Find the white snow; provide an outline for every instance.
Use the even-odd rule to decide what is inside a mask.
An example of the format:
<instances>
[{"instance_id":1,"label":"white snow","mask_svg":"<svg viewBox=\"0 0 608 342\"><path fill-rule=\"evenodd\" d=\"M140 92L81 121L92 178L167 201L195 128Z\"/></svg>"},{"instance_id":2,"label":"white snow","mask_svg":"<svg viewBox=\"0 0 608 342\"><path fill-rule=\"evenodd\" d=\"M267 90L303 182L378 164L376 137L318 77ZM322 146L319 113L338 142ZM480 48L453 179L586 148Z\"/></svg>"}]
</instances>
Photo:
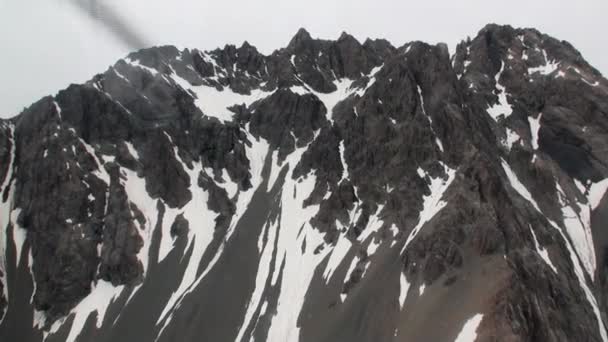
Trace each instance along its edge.
<instances>
[{"instance_id":1,"label":"white snow","mask_svg":"<svg viewBox=\"0 0 608 342\"><path fill-rule=\"evenodd\" d=\"M302 95L311 94L311 90L305 86L297 85L298 86L293 86L289 88L291 92L292 92L295 94Z\"/></svg>"},{"instance_id":2,"label":"white snow","mask_svg":"<svg viewBox=\"0 0 608 342\"><path fill-rule=\"evenodd\" d=\"M7 231L11 216L11 212L13 209L13 201L14 187L10 187L6 202L2 195L9 186L13 173L15 153L15 144L11 138L11 149L9 156L8 166L5 178L0 186L0 269L5 270L7 269L6 259L7 235ZM3 291L4 295L4 298L8 300L8 293L7 272L3 272L2 278L0 279L4 285ZM12 138L13 135L14 127L11 125L9 128L9 133Z\"/></svg>"},{"instance_id":3,"label":"white snow","mask_svg":"<svg viewBox=\"0 0 608 342\"><path fill-rule=\"evenodd\" d=\"M13 241L15 245L16 261L16 266L20 265L22 253L22 249L27 237L27 231L23 228L17 223L17 219L21 211L22 210L18 208L16 208L10 212L10 220L13 227Z\"/></svg>"},{"instance_id":4,"label":"white snow","mask_svg":"<svg viewBox=\"0 0 608 342\"><path fill-rule=\"evenodd\" d=\"M422 91L419 85L418 84L417 89L423 114L427 117L431 131L435 137L435 140L436 144L441 152L445 151L444 150L443 145L439 138L437 136L433 128L432 122L433 123L431 116L427 114L425 107L424 99L423 96Z\"/></svg>"},{"instance_id":5,"label":"white snow","mask_svg":"<svg viewBox=\"0 0 608 342\"><path fill-rule=\"evenodd\" d=\"M592 183L589 188L588 199L590 205L592 210L596 209L599 205L606 192L608 189L608 178L596 183Z\"/></svg>"},{"instance_id":6,"label":"white snow","mask_svg":"<svg viewBox=\"0 0 608 342\"><path fill-rule=\"evenodd\" d=\"M400 288L399 299L400 309L402 310L411 284L407 281L406 277L403 272L400 272Z\"/></svg>"},{"instance_id":7,"label":"white snow","mask_svg":"<svg viewBox=\"0 0 608 342\"><path fill-rule=\"evenodd\" d=\"M572 263L580 285L584 292L588 301L593 309L598 325L599 331L604 342L608 342L608 336L606 332L596 300L593 294L587 285L581 264L578 257L570 243L559 226L545 215L542 212L530 194L504 160L502 160L502 165L508 177L513 188L530 203L534 206L537 211L546 218L549 223L560 233L568 250L570 257Z\"/></svg>"},{"instance_id":8,"label":"white snow","mask_svg":"<svg viewBox=\"0 0 608 342\"><path fill-rule=\"evenodd\" d=\"M110 184L110 177L109 175L103 166L103 161L98 158L93 147L80 138L78 138L80 142L87 152L94 159L96 163L98 168L93 173L96 177L103 181L109 186Z\"/></svg>"},{"instance_id":9,"label":"white snow","mask_svg":"<svg viewBox=\"0 0 608 342\"><path fill-rule=\"evenodd\" d=\"M248 305L245 317L238 334L237 340L241 340L249 324L252 320L256 310L262 300L262 294L265 288L266 280L271 277L270 270L272 256L275 252L274 245L277 236L280 236L279 231L280 227L294 227L291 222L288 223L282 220L279 222L278 220L273 222L266 222L266 228L268 233L268 237L265 245L263 246L263 239L264 231L261 232L258 241L258 247L261 253L254 292ZM281 169L287 167L292 171L300 160L302 155L308 148L310 144L306 146L298 149L286 157L281 165L277 165L277 151L272 151L272 168L268 183L267 191L270 191L271 187L277 180ZM272 286L275 286L279 278L281 263L275 262L271 282ZM277 258L281 255L285 256L287 244L276 246L280 249L276 250ZM293 194L283 191L284 198L294 198ZM289 175L286 175L286 183L293 181ZM296 241L292 241L291 249L298 244ZM282 213L281 218L285 215L283 210L288 208L281 206ZM291 187L285 185L285 189L291 189ZM302 189L298 185L298 190ZM286 202L281 202L282 206ZM298 197L296 192L296 198Z\"/></svg>"},{"instance_id":10,"label":"white snow","mask_svg":"<svg viewBox=\"0 0 608 342\"><path fill-rule=\"evenodd\" d=\"M360 97L364 95L365 93L376 81L377 80L375 75L384 67L384 64L381 65L373 68L367 76L369 79L365 87L354 92L355 93Z\"/></svg>"},{"instance_id":11,"label":"white snow","mask_svg":"<svg viewBox=\"0 0 608 342\"><path fill-rule=\"evenodd\" d=\"M329 248L324 249L315 256L314 251L318 245L324 244L323 235L316 229L310 226L309 221L318 210L318 204L303 208L302 203L313 190L316 180L314 175L310 174L298 183L298 190L295 197L288 191L282 192L281 225L283 229L279 235L277 258L275 262L275 273L279 272L281 265L285 260L276 313L272 320L267 339L269 341L297 341L299 337L298 319L309 285L317 266L327 255ZM291 175L287 175L285 182L285 189L291 189L298 181L291 179ZM305 239L307 247L304 252L299 248L293 246L300 246ZM301 232L298 236L298 230L293 227L303 227Z\"/></svg>"},{"instance_id":12,"label":"white snow","mask_svg":"<svg viewBox=\"0 0 608 342\"><path fill-rule=\"evenodd\" d=\"M496 88L498 91L498 103L493 105L487 109L488 114L497 122L500 115L504 115L506 118L512 114L513 110L507 99L507 95L506 88L500 84L499 80L505 67L505 63L503 61L500 70L495 77Z\"/></svg>"},{"instance_id":13,"label":"white snow","mask_svg":"<svg viewBox=\"0 0 608 342\"><path fill-rule=\"evenodd\" d=\"M229 122L233 120L234 113L227 109L229 106L245 104L247 107L252 103L271 94L271 92L267 92L260 89L253 89L249 95L240 94L233 91L228 87L224 87L220 92L214 87L204 85L198 86L194 86L184 79L179 76L174 71L169 76L173 81L184 89L192 91L195 95L195 105L207 116L215 117L224 122Z\"/></svg>"},{"instance_id":14,"label":"white snow","mask_svg":"<svg viewBox=\"0 0 608 342\"><path fill-rule=\"evenodd\" d=\"M62 112L61 107L59 105L56 101L53 101L53 103L55 107L58 114L59 119L61 122L62 118L61 114Z\"/></svg>"},{"instance_id":15,"label":"white snow","mask_svg":"<svg viewBox=\"0 0 608 342\"><path fill-rule=\"evenodd\" d=\"M534 240L535 248L537 252L548 266L557 274L558 273L557 269L553 264L551 261L547 251L544 247L540 246L534 230L530 224L529 223L529 227L532 234Z\"/></svg>"},{"instance_id":16,"label":"white snow","mask_svg":"<svg viewBox=\"0 0 608 342\"><path fill-rule=\"evenodd\" d=\"M229 227L224 240L216 253L207 267L198 278L192 280L198 266L198 262L191 261L189 266L194 265L191 271L187 270L178 290L172 296L159 317L157 323L167 318L160 332L169 324L172 318L172 314L171 310L175 307L179 306L181 300L185 299L185 294L190 293L205 277L214 266L218 260L224 249L225 245L230 239L239 220L246 210L256 189L260 186L262 179L261 175L265 159L268 152L268 143L264 140L257 140L246 130L248 140L252 143L252 147L246 146L246 153L247 157L250 161L251 182L253 187L247 191L239 193L237 200L235 214ZM198 241L195 249L196 253L191 256L191 260L200 260L205 249L200 247ZM212 229L207 229L208 234L212 232ZM205 170L208 174L212 172ZM206 246L208 242L203 242Z\"/></svg>"},{"instance_id":17,"label":"white snow","mask_svg":"<svg viewBox=\"0 0 608 342\"><path fill-rule=\"evenodd\" d=\"M343 260L346 255L351 248L352 244L347 238L340 236L336 244L332 250L328 263L323 274L323 277L328 283L333 273Z\"/></svg>"},{"instance_id":18,"label":"white snow","mask_svg":"<svg viewBox=\"0 0 608 342\"><path fill-rule=\"evenodd\" d=\"M581 184L583 183L578 180L579 179L574 179L574 182L576 186L579 190L581 194L586 194L587 189L586 189L585 185Z\"/></svg>"},{"instance_id":19,"label":"white snow","mask_svg":"<svg viewBox=\"0 0 608 342\"><path fill-rule=\"evenodd\" d=\"M447 202L443 200L443 195L455 178L456 170L450 168L445 165L443 165L445 173L447 174L447 179L442 179L441 177L433 178L427 175L430 180L429 188L431 193L423 196L423 208L419 215L419 220L417 224L411 232L401 252L402 254L413 239L414 239L425 223L429 222L432 218L446 206ZM421 171L419 167L419 176Z\"/></svg>"},{"instance_id":20,"label":"white snow","mask_svg":"<svg viewBox=\"0 0 608 342\"><path fill-rule=\"evenodd\" d=\"M343 168L343 172L342 174L341 181L349 178L348 167L344 154L345 149L344 140L342 140L339 145L339 148L340 156Z\"/></svg>"},{"instance_id":21,"label":"white snow","mask_svg":"<svg viewBox=\"0 0 608 342\"><path fill-rule=\"evenodd\" d=\"M422 296L423 295L426 288L426 286L424 283L420 285L419 290L419 296Z\"/></svg>"},{"instance_id":22,"label":"white snow","mask_svg":"<svg viewBox=\"0 0 608 342\"><path fill-rule=\"evenodd\" d=\"M366 250L368 257L370 257L375 254L381 243L382 242L378 242L373 239L371 240L369 244L367 250Z\"/></svg>"},{"instance_id":23,"label":"white snow","mask_svg":"<svg viewBox=\"0 0 608 342\"><path fill-rule=\"evenodd\" d=\"M268 231L268 238L260 257L259 266L256 276L256 281L254 291L250 298L247 308L243 323L241 325L235 341L241 341L262 299L262 295L265 288L266 281L270 275L270 269L276 236L279 232L278 219L273 222L267 222L266 224ZM259 235L263 235L263 230ZM274 272L278 274L280 272Z\"/></svg>"},{"instance_id":24,"label":"white snow","mask_svg":"<svg viewBox=\"0 0 608 342\"><path fill-rule=\"evenodd\" d=\"M170 234L170 228L175 218L179 213L183 213L184 218L189 221L188 240L187 251L194 243L193 251L183 277L179 286L173 294L167 304L160 317L164 317L178 300L190 287L194 283L200 280L196 275L198 270L199 262L207 248L213 239L216 214L201 204L206 204L208 200L208 193L198 186L197 181L199 173L203 170L201 163L194 163L192 169L188 168L180 159L176 153L176 158L181 161L183 168L190 177L190 187L189 189L192 194L192 199L183 207L178 209L167 208L163 222L163 234L159 251L159 260L163 260L173 247L173 239Z\"/></svg>"},{"instance_id":25,"label":"white snow","mask_svg":"<svg viewBox=\"0 0 608 342\"><path fill-rule=\"evenodd\" d=\"M221 91L218 91L215 87L201 86L195 87L191 86L190 89L193 90L197 97L194 102L203 112L206 115L215 117L225 122L232 121L234 113L226 108L235 105L244 104L248 106L257 100L268 96L271 93L258 89L252 90L250 95L246 95L235 93L231 89L226 87Z\"/></svg>"},{"instance_id":26,"label":"white snow","mask_svg":"<svg viewBox=\"0 0 608 342\"><path fill-rule=\"evenodd\" d=\"M564 225L576 252L587 272L592 279L594 278L596 266L596 260L590 221L591 215L591 205L577 202L571 203L560 185L556 183L557 194L561 207Z\"/></svg>"},{"instance_id":27,"label":"white snow","mask_svg":"<svg viewBox=\"0 0 608 342\"><path fill-rule=\"evenodd\" d=\"M347 282L350 278L351 275L359 261L360 260L358 256L355 256L352 261L347 272L345 277L344 282Z\"/></svg>"},{"instance_id":28,"label":"white snow","mask_svg":"<svg viewBox=\"0 0 608 342\"><path fill-rule=\"evenodd\" d=\"M334 82L337 88L337 90L331 93L322 93L315 91L311 89L311 93L313 93L325 106L327 110L327 119L333 124L332 116L334 107L340 102L349 96L355 91L351 87L353 81L348 79L339 79Z\"/></svg>"},{"instance_id":29,"label":"white snow","mask_svg":"<svg viewBox=\"0 0 608 342\"><path fill-rule=\"evenodd\" d=\"M374 214L370 216L369 221L367 226L361 233L357 239L357 241L362 242L366 240L369 236L377 234L378 230L382 227L384 223L382 219L378 216L383 209L385 205L379 205L378 208ZM352 222L356 222L358 216L353 218Z\"/></svg>"},{"instance_id":30,"label":"white snow","mask_svg":"<svg viewBox=\"0 0 608 342\"><path fill-rule=\"evenodd\" d=\"M532 204L537 211L541 212L540 208L530 193L527 189L519 180L517 176L513 171L506 161L505 162L503 158L501 161L502 166L513 189L517 191L522 197Z\"/></svg>"},{"instance_id":31,"label":"white snow","mask_svg":"<svg viewBox=\"0 0 608 342\"><path fill-rule=\"evenodd\" d=\"M540 74L544 76L549 75L555 71L558 70L560 63L555 61L549 61L549 59L547 55L546 50L542 50L544 56L545 62L545 64L537 67L528 68L528 74L540 73ZM560 75L555 75L558 76Z\"/></svg>"},{"instance_id":32,"label":"white snow","mask_svg":"<svg viewBox=\"0 0 608 342\"><path fill-rule=\"evenodd\" d=\"M601 317L602 317L595 298L593 293L588 286L580 264L578 259L570 243L564 234L562 230L556 223L548 219L549 223L559 232L563 239L569 253L570 258L576 275L582 290L585 294L587 300L591 306L596 318L598 324L598 328L603 342L608 342L608 335L607 333Z\"/></svg>"},{"instance_id":33,"label":"white snow","mask_svg":"<svg viewBox=\"0 0 608 342\"><path fill-rule=\"evenodd\" d=\"M270 191L274 185L279 175L283 165L278 163L278 156L279 152L280 151L276 150L274 151L270 151L271 155L271 168L268 182L267 187L267 192L271 192Z\"/></svg>"},{"instance_id":34,"label":"white snow","mask_svg":"<svg viewBox=\"0 0 608 342\"><path fill-rule=\"evenodd\" d=\"M123 285L115 287L110 283L100 279L96 284L93 284L93 288L90 294L80 301L78 305L72 309L69 315L75 315L66 342L74 342L82 330L89 316L93 311L97 311L96 327L100 328L105 316L106 311L108 307L113 301L123 291L124 287ZM64 319L54 323L51 329L51 332L56 332L66 320Z\"/></svg>"},{"instance_id":35,"label":"white snow","mask_svg":"<svg viewBox=\"0 0 608 342\"><path fill-rule=\"evenodd\" d=\"M600 85L599 81L594 81L593 83L589 81L583 77L581 77L581 80L585 83L593 87L598 87Z\"/></svg>"},{"instance_id":36,"label":"white snow","mask_svg":"<svg viewBox=\"0 0 608 342\"><path fill-rule=\"evenodd\" d=\"M477 337L477 332L478 327L482 320L484 314L476 314L468 320L465 323L462 329L456 338L454 342L474 342Z\"/></svg>"},{"instance_id":37,"label":"white snow","mask_svg":"<svg viewBox=\"0 0 608 342\"><path fill-rule=\"evenodd\" d=\"M506 134L506 139L503 144L508 148L509 152L511 150L513 145L519 141L521 144L521 137L513 130L507 127L505 130Z\"/></svg>"},{"instance_id":38,"label":"white snow","mask_svg":"<svg viewBox=\"0 0 608 342\"><path fill-rule=\"evenodd\" d=\"M126 146L127 146L128 150L131 155L135 160L139 160L140 158L139 154L134 147L131 142L125 142Z\"/></svg>"},{"instance_id":39,"label":"white snow","mask_svg":"<svg viewBox=\"0 0 608 342\"><path fill-rule=\"evenodd\" d=\"M159 74L159 72L157 70L141 64L138 60L134 60L128 57L124 59L126 63L131 65L142 69L147 71L154 76L155 75Z\"/></svg>"},{"instance_id":40,"label":"white snow","mask_svg":"<svg viewBox=\"0 0 608 342\"><path fill-rule=\"evenodd\" d=\"M528 117L529 125L530 125L531 137L531 143L534 150L537 150L539 146L538 145L538 135L540 128L540 121L543 113L539 113L536 119L531 117Z\"/></svg>"}]
</instances>

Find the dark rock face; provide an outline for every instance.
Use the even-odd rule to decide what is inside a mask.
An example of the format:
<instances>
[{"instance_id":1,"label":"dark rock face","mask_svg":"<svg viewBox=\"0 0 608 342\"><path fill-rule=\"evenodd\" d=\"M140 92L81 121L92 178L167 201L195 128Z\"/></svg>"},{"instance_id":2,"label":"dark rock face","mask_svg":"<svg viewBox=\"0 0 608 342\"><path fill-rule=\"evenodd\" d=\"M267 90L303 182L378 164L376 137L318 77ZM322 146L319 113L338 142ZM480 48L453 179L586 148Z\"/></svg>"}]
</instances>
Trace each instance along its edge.
<instances>
[{"instance_id":1,"label":"dark rock face","mask_svg":"<svg viewBox=\"0 0 608 342\"><path fill-rule=\"evenodd\" d=\"M136 51L84 85L72 85L54 96L41 99L19 115L0 124L0 340L41 341L44 331L47 341L171 341L175 340L248 341L450 341L467 334L478 341L541 341L606 341L608 220L608 82L571 45L533 30L488 24L473 40L463 41L451 57L446 45L412 42L398 48L383 40L358 41L344 32L336 41L313 39L303 28L286 47L266 56L247 43L206 52L166 46Z\"/></svg>"}]
</instances>

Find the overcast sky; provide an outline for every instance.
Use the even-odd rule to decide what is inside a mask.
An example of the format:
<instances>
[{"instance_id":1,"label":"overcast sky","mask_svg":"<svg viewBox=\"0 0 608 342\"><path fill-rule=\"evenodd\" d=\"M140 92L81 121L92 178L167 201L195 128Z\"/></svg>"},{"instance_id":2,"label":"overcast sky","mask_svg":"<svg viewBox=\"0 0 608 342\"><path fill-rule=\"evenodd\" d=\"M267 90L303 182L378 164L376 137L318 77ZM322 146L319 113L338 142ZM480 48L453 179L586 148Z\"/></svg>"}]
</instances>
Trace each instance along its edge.
<instances>
[{"instance_id":1,"label":"overcast sky","mask_svg":"<svg viewBox=\"0 0 608 342\"><path fill-rule=\"evenodd\" d=\"M389 39L396 46L412 40L422 40L432 43L447 42L452 50L458 41L468 36L474 36L486 23L510 24L517 27L534 27L557 38L567 40L580 50L585 58L605 75L608 75L608 47L606 36L608 32L608 0L506 0L500 1L478 0L445 1L432 0L416 1L394 0L278 0L262 1L230 0L97 0L95 16L109 18L114 24L114 31L131 33L130 39L125 42L85 11L74 5L74 1L82 1L86 8L91 0L0 0L0 64L2 68L2 78L0 84L0 117L12 117L42 96L52 94L72 83L80 83L105 70L119 58L123 57L137 44L172 44L181 47L194 47L206 50L230 43L239 45L246 39L264 53L268 53L287 44L299 27L304 27L315 37L336 39L343 30L349 32L361 41L368 37ZM123 17L125 23L121 26L116 16Z\"/></svg>"}]
</instances>

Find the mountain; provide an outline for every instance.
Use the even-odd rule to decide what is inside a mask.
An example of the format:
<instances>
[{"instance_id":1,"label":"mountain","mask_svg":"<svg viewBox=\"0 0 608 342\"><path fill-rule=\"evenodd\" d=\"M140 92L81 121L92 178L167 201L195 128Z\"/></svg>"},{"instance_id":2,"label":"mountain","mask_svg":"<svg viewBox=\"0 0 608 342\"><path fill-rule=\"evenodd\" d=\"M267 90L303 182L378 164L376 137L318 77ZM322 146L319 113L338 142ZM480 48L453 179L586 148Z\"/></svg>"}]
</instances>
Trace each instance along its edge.
<instances>
[{"instance_id":1,"label":"mountain","mask_svg":"<svg viewBox=\"0 0 608 342\"><path fill-rule=\"evenodd\" d=\"M85 84L70 86L52 97L43 98L12 119L0 121L0 341L151 341L607 341L608 277L608 81L569 44L536 31L488 24L475 38L461 42L452 56L446 45L412 42L396 48L383 39L360 42L344 32L336 41L314 39L303 28L286 47L264 56L248 43L209 51L162 46L134 52Z\"/></svg>"}]
</instances>

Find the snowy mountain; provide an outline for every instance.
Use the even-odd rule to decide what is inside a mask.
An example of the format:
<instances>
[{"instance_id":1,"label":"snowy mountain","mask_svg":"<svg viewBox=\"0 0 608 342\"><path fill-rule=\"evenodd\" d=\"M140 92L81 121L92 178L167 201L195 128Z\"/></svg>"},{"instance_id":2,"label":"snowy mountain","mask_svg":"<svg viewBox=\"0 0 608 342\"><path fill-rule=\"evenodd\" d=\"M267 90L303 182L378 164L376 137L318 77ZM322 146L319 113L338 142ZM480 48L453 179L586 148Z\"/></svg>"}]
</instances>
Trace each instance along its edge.
<instances>
[{"instance_id":1,"label":"snowy mountain","mask_svg":"<svg viewBox=\"0 0 608 342\"><path fill-rule=\"evenodd\" d=\"M72 86L37 102L13 119L0 121L0 341L161 341L608 341L605 324L608 307L608 120L608 82L569 44L533 30L488 24L474 39L463 41L451 57L445 44L408 43L398 49L383 39L360 42L344 32L337 41L317 40L301 29L286 47L265 56L247 43L206 52L165 46L134 52L85 84Z\"/></svg>"}]
</instances>

